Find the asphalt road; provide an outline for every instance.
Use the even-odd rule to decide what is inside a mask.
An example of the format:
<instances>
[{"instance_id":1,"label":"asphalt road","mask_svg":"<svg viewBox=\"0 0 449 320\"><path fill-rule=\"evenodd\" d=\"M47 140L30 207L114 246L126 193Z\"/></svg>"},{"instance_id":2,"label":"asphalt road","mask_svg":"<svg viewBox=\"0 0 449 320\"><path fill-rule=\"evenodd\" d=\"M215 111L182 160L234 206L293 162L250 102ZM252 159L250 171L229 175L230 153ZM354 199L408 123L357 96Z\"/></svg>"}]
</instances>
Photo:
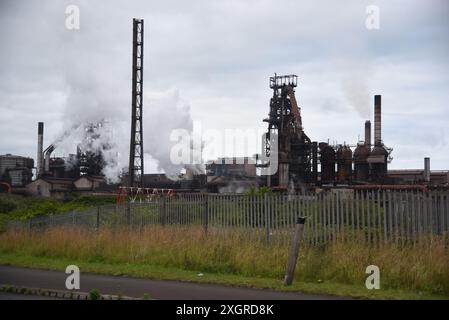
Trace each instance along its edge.
<instances>
[{"instance_id":1,"label":"asphalt road","mask_svg":"<svg viewBox=\"0 0 449 320\"><path fill-rule=\"evenodd\" d=\"M54 297L36 296L35 296L20 294L5 293L1 292L0 295L0 300L62 300Z\"/></svg>"},{"instance_id":2,"label":"asphalt road","mask_svg":"<svg viewBox=\"0 0 449 320\"><path fill-rule=\"evenodd\" d=\"M142 279L116 276L111 276L83 273L81 269L80 282L80 291L87 292L94 288L98 289L102 294L121 295L141 298L146 292L152 299L175 300L314 300L345 299L341 297L321 295L312 295L290 292L280 292L271 290L259 289L243 288L219 285L191 283L176 281ZM35 288L66 290L65 283L67 275L61 271L54 271L7 266L0 265L0 284L5 284ZM7 298L11 296L0 295L0 299Z\"/></svg>"}]
</instances>

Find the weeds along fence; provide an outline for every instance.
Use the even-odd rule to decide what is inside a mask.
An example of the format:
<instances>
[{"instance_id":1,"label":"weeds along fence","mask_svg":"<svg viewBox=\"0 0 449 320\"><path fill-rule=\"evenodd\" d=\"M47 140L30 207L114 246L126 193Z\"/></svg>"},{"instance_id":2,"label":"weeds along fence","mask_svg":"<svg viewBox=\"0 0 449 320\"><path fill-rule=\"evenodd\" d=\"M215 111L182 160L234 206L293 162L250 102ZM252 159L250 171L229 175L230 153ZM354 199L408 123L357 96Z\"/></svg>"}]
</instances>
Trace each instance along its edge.
<instances>
[{"instance_id":1,"label":"weeds along fence","mask_svg":"<svg viewBox=\"0 0 449 320\"><path fill-rule=\"evenodd\" d=\"M376 244L396 242L415 242L433 235L447 236L449 229L449 191L398 191L384 190L374 191L336 191L324 192L312 195L296 195L266 194L262 196L248 195L200 194L180 194L173 197L154 198L150 201L129 203L119 206L114 205L97 207L83 212L74 212L34 218L24 221L11 221L8 228L16 229L43 230L52 226L67 225L85 226L95 229L107 227L129 226L135 228L151 225L184 226L202 226L207 233L213 233L239 230L249 234L254 233L269 240L291 235L297 217L301 216L306 217L304 240L310 244L325 244L339 239L350 240L358 239Z\"/></svg>"}]
</instances>

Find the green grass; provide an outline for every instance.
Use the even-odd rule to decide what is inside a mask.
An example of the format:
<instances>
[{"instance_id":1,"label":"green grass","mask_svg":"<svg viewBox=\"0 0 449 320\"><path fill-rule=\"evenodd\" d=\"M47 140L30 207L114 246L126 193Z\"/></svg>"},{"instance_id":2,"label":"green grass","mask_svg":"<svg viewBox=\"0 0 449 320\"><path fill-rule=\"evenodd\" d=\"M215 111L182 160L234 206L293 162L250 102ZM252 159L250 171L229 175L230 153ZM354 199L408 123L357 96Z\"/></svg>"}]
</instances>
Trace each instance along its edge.
<instances>
[{"instance_id":1,"label":"green grass","mask_svg":"<svg viewBox=\"0 0 449 320\"><path fill-rule=\"evenodd\" d=\"M206 236L201 227L147 226L140 230L125 228L101 228L98 232L67 226L34 233L11 231L0 234L0 262L28 266L64 269L67 264L78 264L85 271L188 281L206 282L318 293L325 293L370 298L449 298L449 252L446 238L435 236L416 245L404 245L390 244L375 248L362 241L349 241L339 240L333 244L322 247L303 245L300 251L294 286L285 289L282 284L290 244L285 241L277 241L274 236L268 244L263 237L254 236L244 230L233 229L228 232L211 228ZM366 279L365 268L372 264L379 266L381 273L381 290L367 290L364 285ZM198 277L197 273L203 273L204 277Z\"/></svg>"},{"instance_id":2,"label":"green grass","mask_svg":"<svg viewBox=\"0 0 449 320\"><path fill-rule=\"evenodd\" d=\"M198 271L191 271L174 268L139 264L113 264L107 263L79 261L62 258L54 258L30 256L17 254L8 254L0 253L0 263L6 265L12 265L25 267L64 271L67 265L74 264L80 267L81 272L85 272L117 276L125 276L150 279L173 280L192 282L217 284L233 286L275 290L289 292L299 292L312 294L333 295L365 299L449 299L449 296L430 294L425 292L388 289L372 290L368 290L362 285L348 285L327 281L320 283L314 283L295 280L291 286L284 287L282 279L278 279L259 277L250 277L228 274L206 273L201 277L198 277Z\"/></svg>"},{"instance_id":3,"label":"green grass","mask_svg":"<svg viewBox=\"0 0 449 320\"><path fill-rule=\"evenodd\" d=\"M116 196L94 196L78 195L74 192L69 199L61 200L32 196L27 196L8 194L0 194L0 232L4 227L8 220L23 220L36 217L73 211L81 211L86 209L103 205L116 203Z\"/></svg>"}]
</instances>

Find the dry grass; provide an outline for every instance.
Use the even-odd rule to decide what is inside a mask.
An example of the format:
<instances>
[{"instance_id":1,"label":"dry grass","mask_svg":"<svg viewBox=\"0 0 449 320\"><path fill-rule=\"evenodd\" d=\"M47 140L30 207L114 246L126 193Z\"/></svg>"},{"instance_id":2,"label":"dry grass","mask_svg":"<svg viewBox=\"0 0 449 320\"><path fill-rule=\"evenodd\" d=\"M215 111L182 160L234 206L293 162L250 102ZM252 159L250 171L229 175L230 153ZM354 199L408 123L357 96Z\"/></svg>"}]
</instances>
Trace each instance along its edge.
<instances>
[{"instance_id":1,"label":"dry grass","mask_svg":"<svg viewBox=\"0 0 449 320\"><path fill-rule=\"evenodd\" d=\"M266 243L262 236L250 236L244 232L236 231L218 234L211 230L206 237L201 227L177 227L147 226L143 230L115 229L103 229L97 232L71 227L59 227L39 233L15 232L10 231L0 235L0 252L21 254L33 256L65 258L90 262L100 262L118 264L144 264L213 273L223 273L250 276L282 279L287 259L288 245L285 241L273 241ZM422 241L417 245L406 245L390 244L379 247L372 247L362 241L338 241L334 244L324 247L302 246L298 265L296 278L306 282L329 281L345 284L363 285L367 276L364 271L370 263L379 266L381 273L381 286L385 288L423 291L438 294L449 294L449 251L446 238L440 237L433 237Z\"/></svg>"}]
</instances>

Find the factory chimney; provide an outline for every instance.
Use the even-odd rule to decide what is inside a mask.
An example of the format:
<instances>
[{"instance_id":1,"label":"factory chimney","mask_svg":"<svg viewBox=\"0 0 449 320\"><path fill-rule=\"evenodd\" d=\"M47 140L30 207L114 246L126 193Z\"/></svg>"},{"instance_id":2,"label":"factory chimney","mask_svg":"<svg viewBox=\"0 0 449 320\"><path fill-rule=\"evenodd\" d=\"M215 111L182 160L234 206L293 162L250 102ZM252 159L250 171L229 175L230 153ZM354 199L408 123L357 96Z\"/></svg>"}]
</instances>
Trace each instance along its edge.
<instances>
[{"instance_id":1,"label":"factory chimney","mask_svg":"<svg viewBox=\"0 0 449 320\"><path fill-rule=\"evenodd\" d=\"M370 120L366 120L365 123L365 145L368 147L372 146L371 145L371 122Z\"/></svg>"},{"instance_id":2,"label":"factory chimney","mask_svg":"<svg viewBox=\"0 0 449 320\"><path fill-rule=\"evenodd\" d=\"M430 182L430 159L429 157L425 157L424 160L424 178L425 182Z\"/></svg>"},{"instance_id":3,"label":"factory chimney","mask_svg":"<svg viewBox=\"0 0 449 320\"><path fill-rule=\"evenodd\" d=\"M381 95L375 95L374 98L374 145L377 146L382 146L381 129Z\"/></svg>"},{"instance_id":4,"label":"factory chimney","mask_svg":"<svg viewBox=\"0 0 449 320\"><path fill-rule=\"evenodd\" d=\"M37 155L36 175L36 179L38 179L43 172L43 139L44 123L42 122L38 122L38 136Z\"/></svg>"}]
</instances>

